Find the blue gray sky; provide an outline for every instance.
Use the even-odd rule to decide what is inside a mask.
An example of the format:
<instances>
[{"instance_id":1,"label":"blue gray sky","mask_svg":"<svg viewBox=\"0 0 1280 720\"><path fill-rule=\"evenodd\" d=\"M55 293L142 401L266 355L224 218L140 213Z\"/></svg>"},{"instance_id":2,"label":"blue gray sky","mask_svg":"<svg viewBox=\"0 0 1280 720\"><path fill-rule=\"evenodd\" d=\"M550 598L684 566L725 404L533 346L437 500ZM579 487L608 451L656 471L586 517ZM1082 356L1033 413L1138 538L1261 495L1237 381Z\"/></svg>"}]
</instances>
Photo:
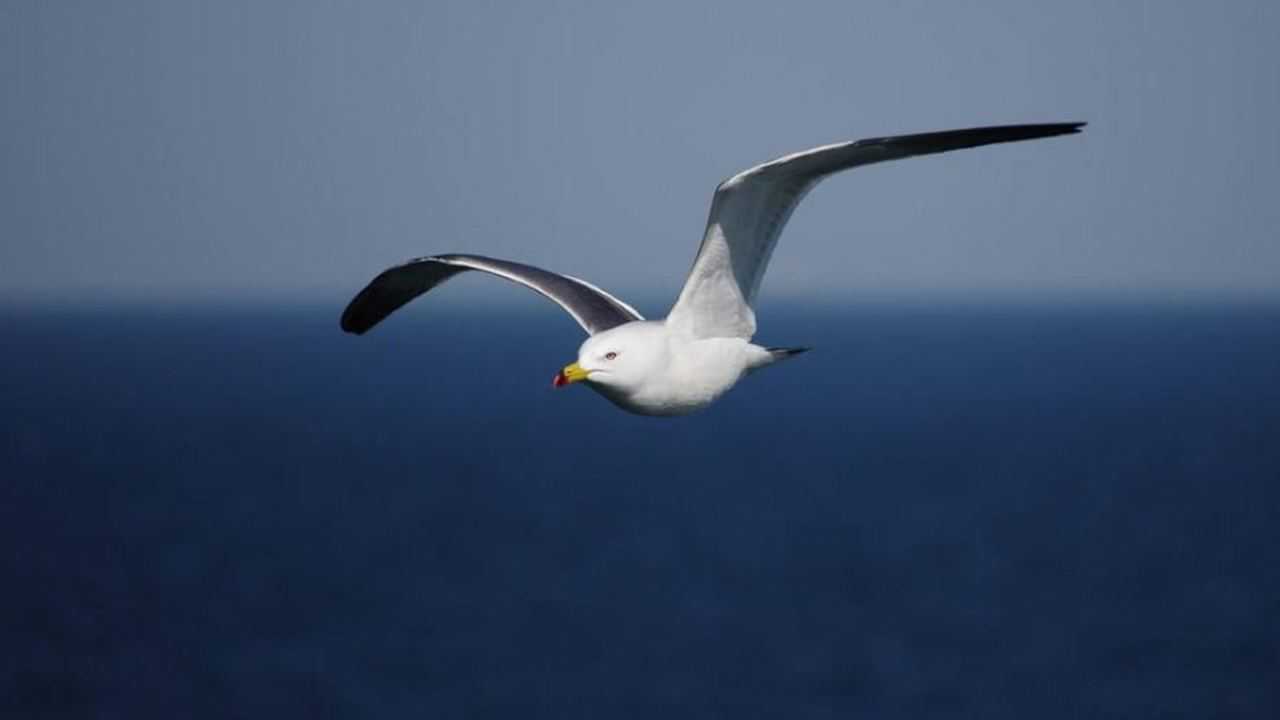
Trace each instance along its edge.
<instances>
[{"instance_id":1,"label":"blue gray sky","mask_svg":"<svg viewBox=\"0 0 1280 720\"><path fill-rule=\"evenodd\" d=\"M580 275L618 292L660 299L674 297L697 246L715 183L748 165L809 146L859 137L987 124L1086 120L1085 135L873 166L828 180L797 210L766 277L762 297L960 296L1203 299L1280 297L1280 130L1280 4L1273 2L690 2L256 2L9 0L0 11L0 296L12 300L124 298L338 298L339 304L382 268L409 257L448 251L492 254ZM467 280L460 291L516 297L495 281Z\"/></svg>"}]
</instances>

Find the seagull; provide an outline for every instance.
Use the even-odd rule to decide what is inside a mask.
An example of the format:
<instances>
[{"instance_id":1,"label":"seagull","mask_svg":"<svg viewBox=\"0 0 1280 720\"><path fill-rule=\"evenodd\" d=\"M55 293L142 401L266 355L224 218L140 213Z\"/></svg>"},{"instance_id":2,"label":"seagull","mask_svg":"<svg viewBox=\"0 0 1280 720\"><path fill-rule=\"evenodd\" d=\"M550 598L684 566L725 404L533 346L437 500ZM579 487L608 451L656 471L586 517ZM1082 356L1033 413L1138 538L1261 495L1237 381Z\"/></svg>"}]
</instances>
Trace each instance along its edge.
<instances>
[{"instance_id":1,"label":"seagull","mask_svg":"<svg viewBox=\"0 0 1280 720\"><path fill-rule=\"evenodd\" d=\"M823 179L841 171L875 163L992 144L1044 138L1079 133L1085 122L994 126L871 138L820 146L757 165L726 179L715 189L705 233L684 286L665 320L646 320L628 303L584 280L516 262L471 254L443 254L414 259L382 272L352 299L341 317L341 329L357 335L365 333L402 306L461 272L482 271L527 287L560 305L588 334L574 361L554 375L555 388L583 382L625 411L648 416L681 416L707 407L749 373L800 355L807 347L765 347L751 342L757 328L753 307L767 264L785 224L805 195Z\"/></svg>"}]
</instances>

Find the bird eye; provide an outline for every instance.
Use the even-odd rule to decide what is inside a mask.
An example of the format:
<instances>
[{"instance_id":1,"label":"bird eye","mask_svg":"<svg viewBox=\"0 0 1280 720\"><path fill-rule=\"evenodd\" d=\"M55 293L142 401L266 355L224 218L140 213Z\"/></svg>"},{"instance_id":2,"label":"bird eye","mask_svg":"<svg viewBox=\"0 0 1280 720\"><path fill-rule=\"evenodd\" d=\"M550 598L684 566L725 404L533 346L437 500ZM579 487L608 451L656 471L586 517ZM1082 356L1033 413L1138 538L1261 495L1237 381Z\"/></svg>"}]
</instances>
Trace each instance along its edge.
<instances>
[{"instance_id":1,"label":"bird eye","mask_svg":"<svg viewBox=\"0 0 1280 720\"><path fill-rule=\"evenodd\" d=\"M614 351L609 351L611 352L606 353L604 357L607 360L613 360L617 358L618 353Z\"/></svg>"}]
</instances>

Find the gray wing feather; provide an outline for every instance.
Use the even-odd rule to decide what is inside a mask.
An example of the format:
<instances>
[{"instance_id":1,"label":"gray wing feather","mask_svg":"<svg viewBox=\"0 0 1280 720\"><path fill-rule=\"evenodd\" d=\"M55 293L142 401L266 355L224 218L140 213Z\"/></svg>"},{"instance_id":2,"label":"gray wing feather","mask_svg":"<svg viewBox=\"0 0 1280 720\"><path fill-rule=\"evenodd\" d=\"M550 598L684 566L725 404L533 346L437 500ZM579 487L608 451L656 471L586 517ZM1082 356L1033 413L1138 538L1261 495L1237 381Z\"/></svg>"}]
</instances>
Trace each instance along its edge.
<instances>
[{"instance_id":1,"label":"gray wing feather","mask_svg":"<svg viewBox=\"0 0 1280 720\"><path fill-rule=\"evenodd\" d=\"M362 335L402 306L461 272L472 270L487 272L528 287L561 306L591 335L624 323L644 319L633 308L610 294L584 281L520 263L474 255L449 254L415 259L387 270L375 277L348 305L341 318L341 326L344 331Z\"/></svg>"},{"instance_id":2,"label":"gray wing feather","mask_svg":"<svg viewBox=\"0 0 1280 720\"><path fill-rule=\"evenodd\" d=\"M1085 123L1056 123L985 127L866 139L824 146L785 156L730 177L716 188L706 231L688 278L668 319L698 336L751 336L756 328L752 306L780 232L804 196L825 177L850 168L909 157L992 144L1078 133Z\"/></svg>"}]
</instances>

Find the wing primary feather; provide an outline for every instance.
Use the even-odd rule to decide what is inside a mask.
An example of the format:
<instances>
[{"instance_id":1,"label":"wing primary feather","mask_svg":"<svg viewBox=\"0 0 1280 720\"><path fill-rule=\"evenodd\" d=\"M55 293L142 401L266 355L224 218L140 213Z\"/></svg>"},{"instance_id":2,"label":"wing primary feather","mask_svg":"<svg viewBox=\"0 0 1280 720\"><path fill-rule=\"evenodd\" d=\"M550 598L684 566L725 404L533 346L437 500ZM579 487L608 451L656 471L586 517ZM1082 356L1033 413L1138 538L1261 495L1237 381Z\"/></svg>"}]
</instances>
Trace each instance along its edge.
<instances>
[{"instance_id":1,"label":"wing primary feather","mask_svg":"<svg viewBox=\"0 0 1280 720\"><path fill-rule=\"evenodd\" d=\"M384 271L377 276L352 299L343 312L340 322L341 329L352 334L362 335L409 302L467 268L449 264L430 257L412 260Z\"/></svg>"},{"instance_id":2,"label":"wing primary feather","mask_svg":"<svg viewBox=\"0 0 1280 720\"><path fill-rule=\"evenodd\" d=\"M382 272L354 297L341 316L340 325L344 331L355 334L364 334L402 306L461 272L472 270L485 272L522 285L553 301L562 308L590 334L643 318L638 312L614 296L587 282L520 263L475 255L448 254L414 259Z\"/></svg>"},{"instance_id":3,"label":"wing primary feather","mask_svg":"<svg viewBox=\"0 0 1280 720\"><path fill-rule=\"evenodd\" d=\"M1032 124L983 127L864 139L854 142L853 147L865 147L881 145L898 146L911 155L929 154L993 144L1051 137L1079 133L1087 123L1083 122Z\"/></svg>"}]
</instances>

